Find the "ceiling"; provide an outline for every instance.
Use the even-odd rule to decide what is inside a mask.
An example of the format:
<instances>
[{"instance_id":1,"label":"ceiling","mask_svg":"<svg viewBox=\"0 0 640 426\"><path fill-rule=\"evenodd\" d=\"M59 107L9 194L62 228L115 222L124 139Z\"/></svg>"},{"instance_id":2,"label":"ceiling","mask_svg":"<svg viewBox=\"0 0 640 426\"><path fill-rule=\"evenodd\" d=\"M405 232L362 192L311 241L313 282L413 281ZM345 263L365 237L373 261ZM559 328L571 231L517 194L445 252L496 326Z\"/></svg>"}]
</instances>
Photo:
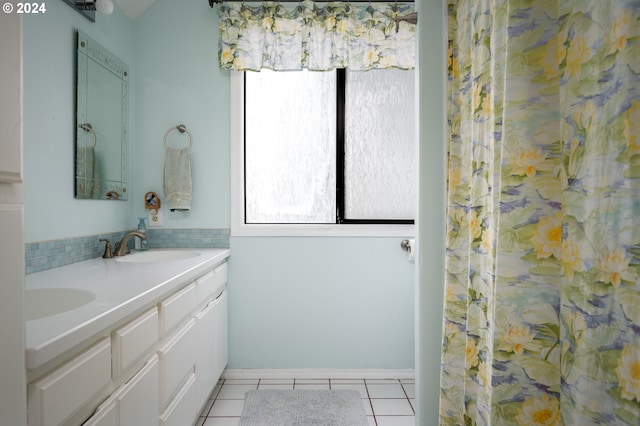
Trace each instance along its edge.
<instances>
[{"instance_id":1,"label":"ceiling","mask_svg":"<svg viewBox=\"0 0 640 426\"><path fill-rule=\"evenodd\" d=\"M132 20L134 20L141 16L149 6L151 6L155 0L114 0L114 3Z\"/></svg>"}]
</instances>

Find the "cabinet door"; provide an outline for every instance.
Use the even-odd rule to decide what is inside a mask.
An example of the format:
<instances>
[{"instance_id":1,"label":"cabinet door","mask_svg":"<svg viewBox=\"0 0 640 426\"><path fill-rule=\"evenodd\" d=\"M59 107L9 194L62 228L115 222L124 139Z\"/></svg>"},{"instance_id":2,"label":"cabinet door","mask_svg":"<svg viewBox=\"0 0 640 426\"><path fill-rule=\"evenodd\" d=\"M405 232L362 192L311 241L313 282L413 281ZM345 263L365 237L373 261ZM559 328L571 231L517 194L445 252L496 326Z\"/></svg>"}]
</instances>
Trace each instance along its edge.
<instances>
[{"instance_id":1,"label":"cabinet door","mask_svg":"<svg viewBox=\"0 0 640 426\"><path fill-rule=\"evenodd\" d=\"M197 393L197 404L198 408L202 408L206 402L218 379L217 372L217 352L216 348L217 318L216 304L213 300L199 313L195 317L196 321L197 343L196 375Z\"/></svg>"},{"instance_id":2,"label":"cabinet door","mask_svg":"<svg viewBox=\"0 0 640 426\"><path fill-rule=\"evenodd\" d=\"M228 362L228 304L227 291L225 290L216 301L215 316L216 314L216 361L217 365L216 372L216 380L221 376Z\"/></svg>"},{"instance_id":3,"label":"cabinet door","mask_svg":"<svg viewBox=\"0 0 640 426\"><path fill-rule=\"evenodd\" d=\"M159 410L159 401L158 394L159 378L158 357L154 354L137 374L118 391L116 396L120 418L119 426L156 426L158 422Z\"/></svg>"},{"instance_id":4,"label":"cabinet door","mask_svg":"<svg viewBox=\"0 0 640 426\"><path fill-rule=\"evenodd\" d=\"M191 425L196 419L198 407L196 405L196 376L192 373L183 386L162 415L160 417L160 426L180 426Z\"/></svg>"},{"instance_id":5,"label":"cabinet door","mask_svg":"<svg viewBox=\"0 0 640 426\"><path fill-rule=\"evenodd\" d=\"M196 343L195 320L191 319L186 325L172 336L158 351L160 364L160 402L161 410L165 408L186 378L194 369L196 354Z\"/></svg>"}]
</instances>

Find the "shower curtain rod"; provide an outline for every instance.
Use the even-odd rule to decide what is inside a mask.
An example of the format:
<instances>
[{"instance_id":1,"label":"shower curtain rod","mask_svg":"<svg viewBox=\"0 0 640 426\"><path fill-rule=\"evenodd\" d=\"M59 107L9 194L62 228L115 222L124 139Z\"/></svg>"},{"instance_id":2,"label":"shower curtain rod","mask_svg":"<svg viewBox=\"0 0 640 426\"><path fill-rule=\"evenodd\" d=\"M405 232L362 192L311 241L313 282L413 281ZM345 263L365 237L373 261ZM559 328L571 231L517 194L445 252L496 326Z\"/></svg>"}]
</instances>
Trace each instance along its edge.
<instances>
[{"instance_id":1,"label":"shower curtain rod","mask_svg":"<svg viewBox=\"0 0 640 426\"><path fill-rule=\"evenodd\" d=\"M244 2L245 0L208 0L210 7L214 7L214 4L219 4L225 2L236 2L240 1ZM364 3L371 2L371 0L346 0L347 2L356 3ZM379 3L390 3L397 2L397 0L374 0L374 2ZM277 0L278 2L285 3L294 3L302 1L300 0ZM406 3L414 3L414 0L401 0L401 2ZM327 2L331 0L321 0L318 2ZM251 0L246 0L248 2Z\"/></svg>"}]
</instances>

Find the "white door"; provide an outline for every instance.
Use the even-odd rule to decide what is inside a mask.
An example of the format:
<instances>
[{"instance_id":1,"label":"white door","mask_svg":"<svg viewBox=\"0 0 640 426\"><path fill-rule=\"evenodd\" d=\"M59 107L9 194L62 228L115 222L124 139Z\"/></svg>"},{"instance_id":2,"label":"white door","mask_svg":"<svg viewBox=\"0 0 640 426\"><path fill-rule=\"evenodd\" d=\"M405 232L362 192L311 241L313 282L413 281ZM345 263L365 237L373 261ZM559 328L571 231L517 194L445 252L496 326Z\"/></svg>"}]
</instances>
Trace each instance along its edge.
<instances>
[{"instance_id":1,"label":"white door","mask_svg":"<svg viewBox=\"0 0 640 426\"><path fill-rule=\"evenodd\" d=\"M3 424L21 426L26 424L26 389L25 350L23 308L25 272L24 253L24 203L22 181L22 17L14 13L1 13L0 18L0 51L2 55L0 62L0 238L3 248L0 258L0 270L2 274L0 285L0 346L0 394L0 415Z\"/></svg>"}]
</instances>

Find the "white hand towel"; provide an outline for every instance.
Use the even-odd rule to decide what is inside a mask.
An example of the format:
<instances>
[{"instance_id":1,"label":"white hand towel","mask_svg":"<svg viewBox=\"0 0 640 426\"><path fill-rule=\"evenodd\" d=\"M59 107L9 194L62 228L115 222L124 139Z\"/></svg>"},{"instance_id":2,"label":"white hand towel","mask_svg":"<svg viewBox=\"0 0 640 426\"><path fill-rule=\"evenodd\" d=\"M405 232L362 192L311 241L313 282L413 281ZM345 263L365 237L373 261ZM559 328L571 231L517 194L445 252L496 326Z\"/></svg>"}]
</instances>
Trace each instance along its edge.
<instances>
[{"instance_id":1,"label":"white hand towel","mask_svg":"<svg viewBox=\"0 0 640 426\"><path fill-rule=\"evenodd\" d=\"M190 148L178 149L167 147L166 152L164 168L164 193L168 207L172 211L178 210L182 211L191 209L192 191L191 163Z\"/></svg>"}]
</instances>

